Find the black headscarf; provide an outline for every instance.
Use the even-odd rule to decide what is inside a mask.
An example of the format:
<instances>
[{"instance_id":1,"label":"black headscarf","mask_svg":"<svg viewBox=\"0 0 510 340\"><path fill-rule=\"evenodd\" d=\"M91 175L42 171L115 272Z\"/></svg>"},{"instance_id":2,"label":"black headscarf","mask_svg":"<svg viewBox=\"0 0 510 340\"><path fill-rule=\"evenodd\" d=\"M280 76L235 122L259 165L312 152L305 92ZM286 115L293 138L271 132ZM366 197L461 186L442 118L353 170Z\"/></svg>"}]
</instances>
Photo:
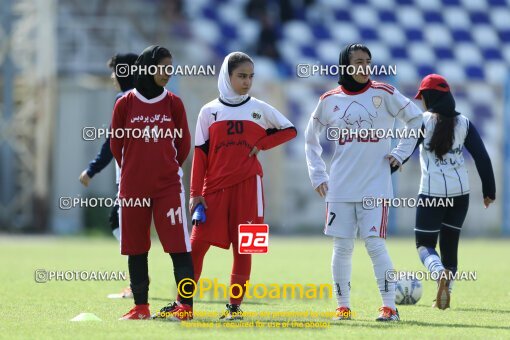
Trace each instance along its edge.
<instances>
[{"instance_id":1,"label":"black headscarf","mask_svg":"<svg viewBox=\"0 0 510 340\"><path fill-rule=\"evenodd\" d=\"M130 53L125 54L117 54L112 58L112 62L111 67L115 70L117 65L121 64L134 65L138 57L136 54ZM122 92L125 92L129 90L134 88L134 76L128 71L127 76L123 77L116 77Z\"/></svg>"},{"instance_id":2,"label":"black headscarf","mask_svg":"<svg viewBox=\"0 0 510 340\"><path fill-rule=\"evenodd\" d=\"M349 53L351 52L351 48L355 46L361 44L349 44L343 48L339 56L339 66L346 65L340 69L340 74L338 84L342 85L346 90L353 92L357 92L362 90L368 83L360 83L354 80L354 79L351 75L347 74L347 67L349 64ZM371 54L367 47L368 54L371 59ZM364 45L361 46L365 47Z\"/></svg>"},{"instance_id":3,"label":"black headscarf","mask_svg":"<svg viewBox=\"0 0 510 340\"><path fill-rule=\"evenodd\" d=\"M157 85L154 80L154 76L147 73L138 73L135 77L135 86L136 90L146 98L151 99L156 97L160 95L163 91L163 87ZM136 65L141 66L146 66L147 68L152 65L157 65L163 59L167 57L171 57L170 52L165 48L157 45L153 45L146 48L140 55L136 61Z\"/></svg>"},{"instance_id":4,"label":"black headscarf","mask_svg":"<svg viewBox=\"0 0 510 340\"><path fill-rule=\"evenodd\" d=\"M424 99L428 111L439 114L446 117L454 117L460 114L455 110L455 101L450 91L446 92L436 90L432 89L427 89L421 91L422 98Z\"/></svg>"}]
</instances>

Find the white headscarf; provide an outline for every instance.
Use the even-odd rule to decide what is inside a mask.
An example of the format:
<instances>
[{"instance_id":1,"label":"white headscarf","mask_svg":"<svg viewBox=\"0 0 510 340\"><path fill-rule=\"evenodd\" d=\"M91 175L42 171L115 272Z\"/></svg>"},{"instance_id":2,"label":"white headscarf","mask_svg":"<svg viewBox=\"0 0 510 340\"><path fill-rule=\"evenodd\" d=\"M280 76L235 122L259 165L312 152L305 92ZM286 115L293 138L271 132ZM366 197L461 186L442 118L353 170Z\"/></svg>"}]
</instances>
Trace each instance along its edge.
<instances>
[{"instance_id":1,"label":"white headscarf","mask_svg":"<svg viewBox=\"0 0 510 340\"><path fill-rule=\"evenodd\" d=\"M218 80L218 87L220 94L220 99L225 102L231 104L238 104L242 102L248 98L250 94L240 95L233 90L230 80L228 69L228 62L231 56L236 53L245 53L241 52L232 52L226 56L222 64L219 75Z\"/></svg>"}]
</instances>

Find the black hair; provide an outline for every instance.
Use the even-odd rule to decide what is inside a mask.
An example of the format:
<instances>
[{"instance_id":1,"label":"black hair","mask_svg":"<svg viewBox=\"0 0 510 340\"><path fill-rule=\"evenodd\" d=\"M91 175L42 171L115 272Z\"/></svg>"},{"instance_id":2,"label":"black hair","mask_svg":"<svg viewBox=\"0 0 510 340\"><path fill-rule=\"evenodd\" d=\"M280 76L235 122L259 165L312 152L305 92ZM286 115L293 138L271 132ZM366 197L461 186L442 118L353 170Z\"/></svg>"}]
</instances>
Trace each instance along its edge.
<instances>
[{"instance_id":1,"label":"black hair","mask_svg":"<svg viewBox=\"0 0 510 340\"><path fill-rule=\"evenodd\" d=\"M116 62L117 56L116 54L115 56L113 56L108 60L107 65L110 69L115 69Z\"/></svg>"},{"instance_id":2,"label":"black hair","mask_svg":"<svg viewBox=\"0 0 510 340\"><path fill-rule=\"evenodd\" d=\"M423 101L428 111L434 113L436 120L436 124L430 141L427 147L430 152L434 152L437 158L442 159L445 154L450 151L453 146L454 140L454 131L457 119L455 118L459 113L455 111L455 101L451 93L430 89L421 91Z\"/></svg>"},{"instance_id":3,"label":"black hair","mask_svg":"<svg viewBox=\"0 0 510 340\"><path fill-rule=\"evenodd\" d=\"M118 77L116 70L117 65L124 64L129 66L134 65L138 57L138 55L131 53L124 54L116 54L109 59L107 63L108 66L113 72L122 92L132 89L134 86L134 76L131 74L127 74L122 77Z\"/></svg>"},{"instance_id":4,"label":"black hair","mask_svg":"<svg viewBox=\"0 0 510 340\"><path fill-rule=\"evenodd\" d=\"M352 52L360 50L368 54L370 58L372 58L371 53L369 49L366 45L357 43L350 46L348 50L348 55L349 59Z\"/></svg>"},{"instance_id":5,"label":"black hair","mask_svg":"<svg viewBox=\"0 0 510 340\"><path fill-rule=\"evenodd\" d=\"M454 130L456 121L456 117L447 117L439 114L435 114L436 118L436 123L433 134L429 143L428 142L428 147L429 151L434 152L439 159L442 159L445 154L452 148L454 140Z\"/></svg>"},{"instance_id":6,"label":"black hair","mask_svg":"<svg viewBox=\"0 0 510 340\"><path fill-rule=\"evenodd\" d=\"M252 59L246 54L242 52L235 52L235 53L231 55L228 61L228 70L229 76L231 76L234 70L241 64L245 62L249 62L253 64L254 64Z\"/></svg>"}]
</instances>

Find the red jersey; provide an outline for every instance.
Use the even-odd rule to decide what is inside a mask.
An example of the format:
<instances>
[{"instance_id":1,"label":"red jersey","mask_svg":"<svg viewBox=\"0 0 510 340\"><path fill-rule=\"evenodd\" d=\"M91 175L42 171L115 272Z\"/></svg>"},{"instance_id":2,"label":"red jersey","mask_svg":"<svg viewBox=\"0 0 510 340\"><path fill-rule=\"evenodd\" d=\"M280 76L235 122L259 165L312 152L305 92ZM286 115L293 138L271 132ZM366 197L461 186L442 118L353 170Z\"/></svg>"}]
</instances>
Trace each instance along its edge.
<instances>
[{"instance_id":1,"label":"red jersey","mask_svg":"<svg viewBox=\"0 0 510 340\"><path fill-rule=\"evenodd\" d=\"M249 96L246 101L237 105L227 104L218 99L211 102L202 107L198 119L195 137L195 150L193 160L191 183L191 197L202 196L237 184L253 176L263 174L261 165L256 156L249 157L250 152L255 145L259 150L267 150L283 143L295 137L297 133L292 123L277 110L265 102Z\"/></svg>"},{"instance_id":2,"label":"red jersey","mask_svg":"<svg viewBox=\"0 0 510 340\"><path fill-rule=\"evenodd\" d=\"M120 178L120 197L138 197L155 198L181 192L181 181L182 173L181 166L188 156L190 149L190 135L184 106L180 98L165 89L161 95L152 99L147 99L134 89L117 101L113 111L112 126L112 134L110 144L112 153L121 169Z\"/></svg>"}]
</instances>

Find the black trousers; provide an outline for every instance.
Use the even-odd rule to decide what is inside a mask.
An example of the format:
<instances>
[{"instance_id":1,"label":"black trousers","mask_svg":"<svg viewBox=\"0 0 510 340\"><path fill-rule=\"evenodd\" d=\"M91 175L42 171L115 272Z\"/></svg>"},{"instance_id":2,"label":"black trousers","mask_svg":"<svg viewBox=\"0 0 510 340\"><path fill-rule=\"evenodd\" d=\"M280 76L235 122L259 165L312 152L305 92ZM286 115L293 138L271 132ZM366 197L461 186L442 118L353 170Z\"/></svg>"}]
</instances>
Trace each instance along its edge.
<instances>
[{"instance_id":1,"label":"black trousers","mask_svg":"<svg viewBox=\"0 0 510 340\"><path fill-rule=\"evenodd\" d=\"M469 206L469 194L465 195L453 197L453 206L446 206L446 201L442 201L442 206L424 207L417 207L415 226L415 235L417 248L422 247L435 248L439 238L439 242L442 264L448 269L456 271L458 260L457 256L460 234ZM421 194L417 198L424 200L429 199L444 200L444 198L434 197Z\"/></svg>"}]
</instances>

